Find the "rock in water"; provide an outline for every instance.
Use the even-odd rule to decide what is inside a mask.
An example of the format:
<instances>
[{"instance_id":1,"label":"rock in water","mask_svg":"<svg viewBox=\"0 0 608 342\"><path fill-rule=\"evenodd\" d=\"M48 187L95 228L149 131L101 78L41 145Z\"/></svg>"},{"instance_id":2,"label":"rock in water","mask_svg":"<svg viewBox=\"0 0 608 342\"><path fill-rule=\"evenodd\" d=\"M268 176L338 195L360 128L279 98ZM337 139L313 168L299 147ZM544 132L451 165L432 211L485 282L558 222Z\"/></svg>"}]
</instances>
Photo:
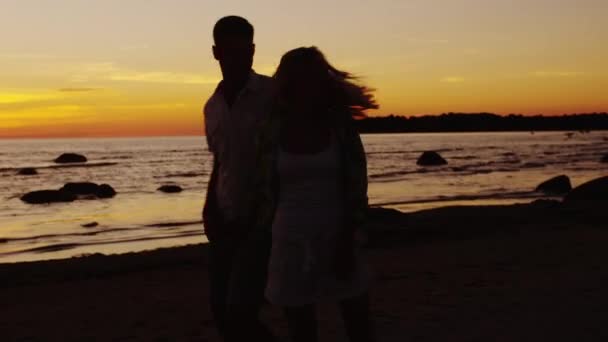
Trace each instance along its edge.
<instances>
[{"instance_id":1,"label":"rock in water","mask_svg":"<svg viewBox=\"0 0 608 342\"><path fill-rule=\"evenodd\" d=\"M64 153L54 160L55 163L82 163L87 162L87 158L84 156L79 154L73 153Z\"/></svg>"},{"instance_id":2,"label":"rock in water","mask_svg":"<svg viewBox=\"0 0 608 342\"><path fill-rule=\"evenodd\" d=\"M166 193L177 193L183 191L183 190L180 186L176 185L164 185L160 187L156 190Z\"/></svg>"},{"instance_id":3,"label":"rock in water","mask_svg":"<svg viewBox=\"0 0 608 342\"><path fill-rule=\"evenodd\" d=\"M110 185L106 184L103 184L99 185L97 190L94 194L99 198L111 198L115 196L116 192Z\"/></svg>"},{"instance_id":4,"label":"rock in water","mask_svg":"<svg viewBox=\"0 0 608 342\"><path fill-rule=\"evenodd\" d=\"M584 202L608 202L608 176L603 176L605 177L598 178L583 184L575 188L568 194L564 200L565 203L568 204Z\"/></svg>"},{"instance_id":5,"label":"rock in water","mask_svg":"<svg viewBox=\"0 0 608 342\"><path fill-rule=\"evenodd\" d=\"M23 201L30 204L41 204L45 203L66 202L71 202L76 200L76 195L72 193L60 190L41 190L27 193L20 198Z\"/></svg>"},{"instance_id":6,"label":"rock in water","mask_svg":"<svg viewBox=\"0 0 608 342\"><path fill-rule=\"evenodd\" d=\"M37 175L38 173L36 169L35 168L31 168L27 167L29 168L23 168L18 171L18 175Z\"/></svg>"},{"instance_id":7,"label":"rock in water","mask_svg":"<svg viewBox=\"0 0 608 342\"><path fill-rule=\"evenodd\" d=\"M74 182L72 183L66 183L60 190L66 191L78 195L86 195L95 194L98 190L99 186L97 184L89 182Z\"/></svg>"},{"instance_id":8,"label":"rock in water","mask_svg":"<svg viewBox=\"0 0 608 342\"><path fill-rule=\"evenodd\" d=\"M436 166L445 165L449 163L438 153L434 151L426 151L419 157L417 161L417 165L426 166Z\"/></svg>"},{"instance_id":9,"label":"rock in water","mask_svg":"<svg viewBox=\"0 0 608 342\"><path fill-rule=\"evenodd\" d=\"M72 183L66 183L60 190L72 193L76 195L93 195L99 198L110 198L115 196L116 192L111 186L107 184L103 184L99 185L95 183L87 182L76 182Z\"/></svg>"},{"instance_id":10,"label":"rock in water","mask_svg":"<svg viewBox=\"0 0 608 342\"><path fill-rule=\"evenodd\" d=\"M572 190L571 182L568 176L564 175L561 175L550 179L540 184L536 187L535 191L540 192L551 195L562 195L566 194Z\"/></svg>"}]
</instances>

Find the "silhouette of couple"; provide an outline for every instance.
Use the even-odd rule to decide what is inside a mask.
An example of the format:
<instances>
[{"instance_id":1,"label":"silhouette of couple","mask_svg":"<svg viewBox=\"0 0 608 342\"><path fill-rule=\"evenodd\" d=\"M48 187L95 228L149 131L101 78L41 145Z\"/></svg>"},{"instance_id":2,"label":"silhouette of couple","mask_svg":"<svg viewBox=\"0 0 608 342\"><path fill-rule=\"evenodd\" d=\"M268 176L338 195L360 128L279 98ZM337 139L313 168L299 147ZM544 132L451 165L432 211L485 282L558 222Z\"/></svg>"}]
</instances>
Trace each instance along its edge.
<instances>
[{"instance_id":1,"label":"silhouette of couple","mask_svg":"<svg viewBox=\"0 0 608 342\"><path fill-rule=\"evenodd\" d=\"M334 68L316 47L302 47L286 53L272 78L254 73L252 66L255 51L253 26L243 17L229 16L218 20L213 31L213 53L221 68L223 79L204 107L207 143L214 158L203 218L210 249L210 304L220 335L227 341L276 341L271 332L257 317L264 300L283 309L291 338L295 342L317 342L316 304L322 301L338 302L350 341L372 341L369 302L370 275L356 250L355 233L365 218L368 203L366 158L361 140L353 124L354 117L361 116L366 109L377 107L370 90L358 84L351 74Z\"/></svg>"}]
</instances>

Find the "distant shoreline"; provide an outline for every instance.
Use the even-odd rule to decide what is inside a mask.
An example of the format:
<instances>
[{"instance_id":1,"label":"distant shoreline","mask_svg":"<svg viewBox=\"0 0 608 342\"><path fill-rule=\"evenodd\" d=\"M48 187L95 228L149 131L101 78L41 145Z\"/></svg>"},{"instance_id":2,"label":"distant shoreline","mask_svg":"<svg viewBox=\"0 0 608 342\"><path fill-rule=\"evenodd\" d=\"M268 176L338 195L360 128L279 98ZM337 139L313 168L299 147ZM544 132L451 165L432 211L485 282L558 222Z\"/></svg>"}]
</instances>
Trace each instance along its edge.
<instances>
[{"instance_id":1,"label":"distant shoreline","mask_svg":"<svg viewBox=\"0 0 608 342\"><path fill-rule=\"evenodd\" d=\"M588 133L592 131L603 131L608 130L608 113L571 114L558 116L545 116L541 115L531 116L526 116L519 114L512 114L504 116L491 113L445 113L440 115L410 116L398 116L392 115L380 117L368 117L357 121L356 125L361 133L455 133L486 132L490 133L501 132L575 132Z\"/></svg>"},{"instance_id":2,"label":"distant shoreline","mask_svg":"<svg viewBox=\"0 0 608 342\"><path fill-rule=\"evenodd\" d=\"M436 115L416 115L406 116L393 114L380 116L371 116L358 120L356 124L361 134L372 133L376 134L407 133L464 133L477 132L481 133L516 132L544 132L603 131L608 130L608 112L554 115L530 115L516 114L500 115L492 113L456 113L450 112ZM85 135L64 137L58 136L47 137L33 136L0 136L0 140L79 139L97 139L122 138L126 139L149 138L166 138L205 137L202 131L200 135L184 134L126 136L89 136Z\"/></svg>"}]
</instances>

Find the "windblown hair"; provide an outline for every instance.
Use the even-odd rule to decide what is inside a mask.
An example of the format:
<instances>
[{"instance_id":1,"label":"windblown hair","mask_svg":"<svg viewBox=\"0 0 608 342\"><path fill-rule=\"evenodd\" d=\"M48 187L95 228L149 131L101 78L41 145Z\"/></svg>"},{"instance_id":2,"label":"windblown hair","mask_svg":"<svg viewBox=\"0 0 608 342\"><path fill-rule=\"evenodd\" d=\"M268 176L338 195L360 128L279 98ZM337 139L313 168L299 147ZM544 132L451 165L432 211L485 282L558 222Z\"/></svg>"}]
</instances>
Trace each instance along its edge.
<instances>
[{"instance_id":1,"label":"windblown hair","mask_svg":"<svg viewBox=\"0 0 608 342\"><path fill-rule=\"evenodd\" d=\"M249 40L253 42L254 32L254 28L246 19L239 16L227 16L218 20L215 25L213 29L213 36L215 44L220 44L226 39L235 37Z\"/></svg>"},{"instance_id":2,"label":"windblown hair","mask_svg":"<svg viewBox=\"0 0 608 342\"><path fill-rule=\"evenodd\" d=\"M274 77L277 82L280 97L282 90L287 88L289 84L293 84L298 82L298 70L305 68L313 68L310 70L318 70L322 75L326 75L327 89L329 89L328 100L328 108L335 109L349 114L354 118L360 118L365 117L365 111L369 109L377 109L378 105L375 100L373 93L373 89L359 83L357 77L348 72L337 69L329 63L323 53L316 46L298 48L288 52L282 57Z\"/></svg>"}]
</instances>

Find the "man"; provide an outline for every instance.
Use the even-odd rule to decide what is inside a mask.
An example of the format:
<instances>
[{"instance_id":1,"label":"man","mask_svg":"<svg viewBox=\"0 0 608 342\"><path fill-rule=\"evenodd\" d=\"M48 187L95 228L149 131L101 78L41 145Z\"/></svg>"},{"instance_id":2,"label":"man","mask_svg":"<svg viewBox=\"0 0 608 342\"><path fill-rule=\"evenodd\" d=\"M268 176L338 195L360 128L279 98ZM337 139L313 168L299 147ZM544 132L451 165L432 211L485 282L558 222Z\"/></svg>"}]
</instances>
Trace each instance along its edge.
<instances>
[{"instance_id":1,"label":"man","mask_svg":"<svg viewBox=\"0 0 608 342\"><path fill-rule=\"evenodd\" d=\"M213 54L220 66L223 78L204 108L206 135L209 149L213 155L213 168L208 187L206 204L203 213L205 232L210 242L210 262L209 266L211 307L218 330L226 341L274 341L273 337L267 328L259 321L258 314L263 301L263 295L266 284L266 270L270 248L270 233L254 231L251 223L252 204L249 196L253 190L252 173L255 167L255 138L257 127L270 113L273 101L273 83L271 78L257 74L251 70L256 46L253 42L254 29L246 19L235 16L228 16L219 20L213 30L214 43Z\"/></svg>"}]
</instances>

